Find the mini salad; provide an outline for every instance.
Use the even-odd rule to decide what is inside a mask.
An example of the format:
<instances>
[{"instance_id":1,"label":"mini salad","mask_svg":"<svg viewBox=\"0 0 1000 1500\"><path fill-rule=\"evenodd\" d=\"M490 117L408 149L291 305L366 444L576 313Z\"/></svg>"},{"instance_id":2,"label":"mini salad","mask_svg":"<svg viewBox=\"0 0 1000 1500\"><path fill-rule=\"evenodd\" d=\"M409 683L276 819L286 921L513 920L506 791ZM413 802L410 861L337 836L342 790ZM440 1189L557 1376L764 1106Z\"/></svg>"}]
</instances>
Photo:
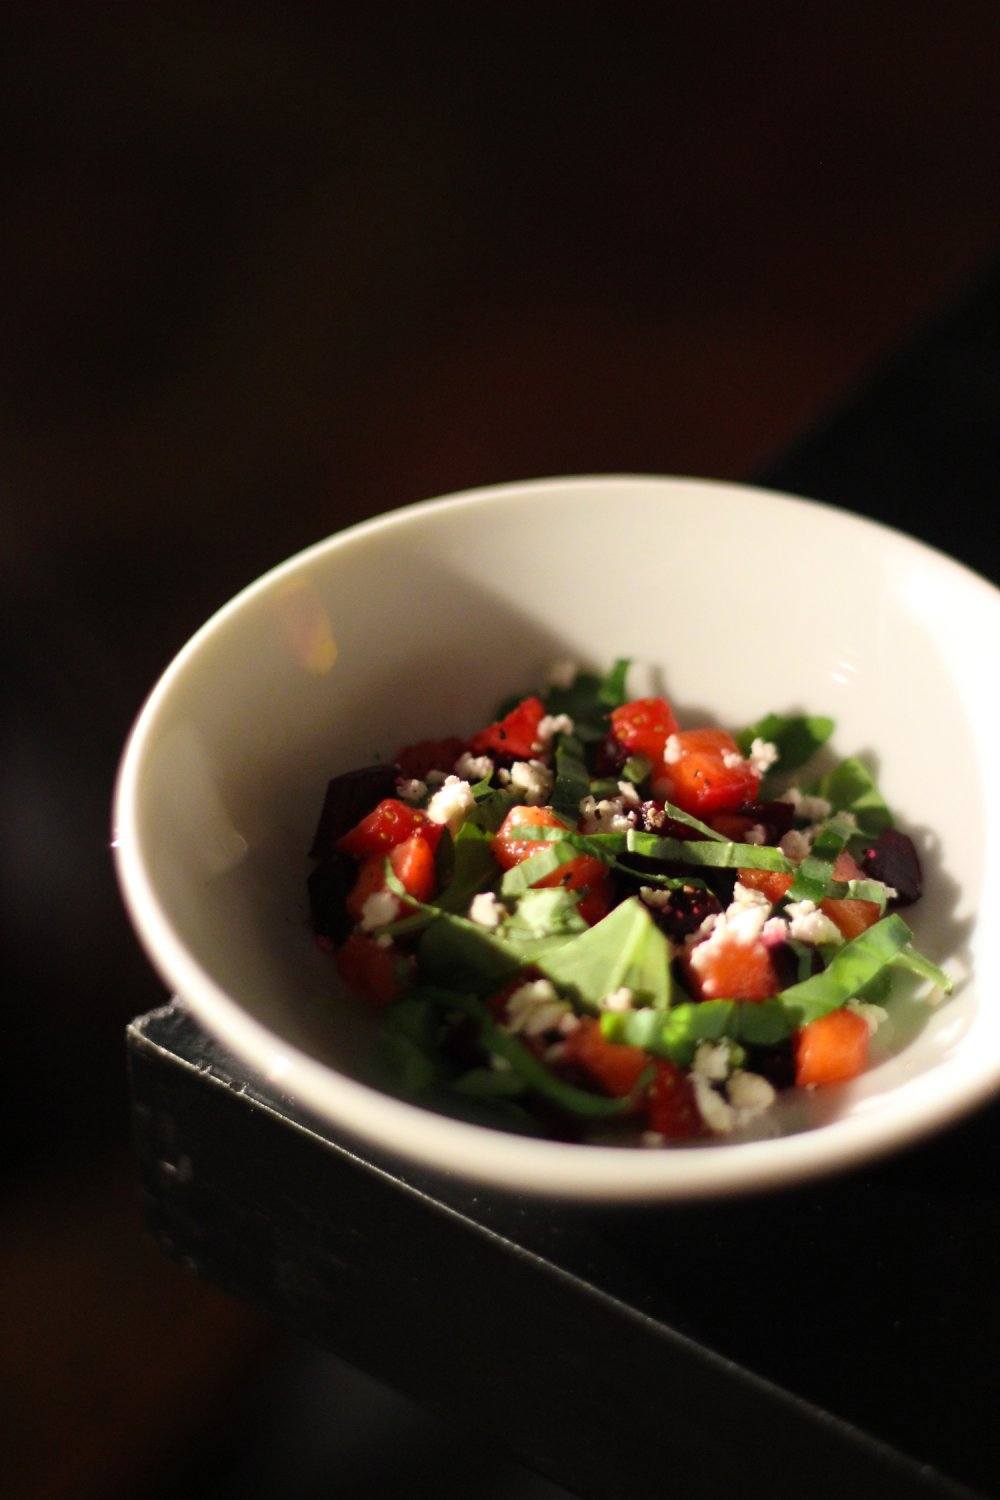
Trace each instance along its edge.
<instances>
[{"instance_id":1,"label":"mini salad","mask_svg":"<svg viewBox=\"0 0 1000 1500\"><path fill-rule=\"evenodd\" d=\"M864 1070L895 974L905 970L947 991L949 978L917 950L900 911L920 898L923 878L914 844L894 823L869 770L856 757L843 760L804 789L808 764L834 731L828 717L771 714L734 735L713 727L681 728L664 697L628 698L629 661L619 660L604 678L563 665L553 669L548 689L501 706L494 722L470 736L408 744L390 765L368 766L331 780L311 853L317 862L308 882L313 928L347 984L382 1011L381 1048L390 1086L450 1113L559 1138L657 1146L737 1133L768 1110L780 1090L839 1084Z\"/></svg>"}]
</instances>

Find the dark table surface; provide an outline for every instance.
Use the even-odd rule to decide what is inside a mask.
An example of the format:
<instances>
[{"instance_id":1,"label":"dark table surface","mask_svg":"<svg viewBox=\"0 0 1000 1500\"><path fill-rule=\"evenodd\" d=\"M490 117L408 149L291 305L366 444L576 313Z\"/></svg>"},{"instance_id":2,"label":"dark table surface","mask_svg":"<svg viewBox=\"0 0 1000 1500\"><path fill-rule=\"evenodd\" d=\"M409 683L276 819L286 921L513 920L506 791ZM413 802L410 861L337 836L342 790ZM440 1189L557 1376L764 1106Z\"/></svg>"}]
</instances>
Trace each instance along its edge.
<instances>
[{"instance_id":1,"label":"dark table surface","mask_svg":"<svg viewBox=\"0 0 1000 1500\"><path fill-rule=\"evenodd\" d=\"M130 1035L137 1130L151 1221L166 1249L385 1380L459 1420L473 1414L498 1442L583 1496L638 1494L662 1472L662 1452L647 1440L659 1423L669 1432L672 1475L692 1494L712 1496L764 1464L771 1494L840 1494L847 1483L878 1494L949 1493L961 1483L988 1494L1000 1466L1000 1431L988 1418L1000 1330L1000 1303L991 1284L1000 1238L1000 1106L992 1106L930 1142L841 1179L730 1204L599 1209L485 1191L378 1156L312 1124L228 1058L176 1006L138 1022ZM1000 564L993 503L1000 453L1000 272L993 272L929 331L898 354L858 397L759 477L769 483L900 523L996 579Z\"/></svg>"}]
</instances>

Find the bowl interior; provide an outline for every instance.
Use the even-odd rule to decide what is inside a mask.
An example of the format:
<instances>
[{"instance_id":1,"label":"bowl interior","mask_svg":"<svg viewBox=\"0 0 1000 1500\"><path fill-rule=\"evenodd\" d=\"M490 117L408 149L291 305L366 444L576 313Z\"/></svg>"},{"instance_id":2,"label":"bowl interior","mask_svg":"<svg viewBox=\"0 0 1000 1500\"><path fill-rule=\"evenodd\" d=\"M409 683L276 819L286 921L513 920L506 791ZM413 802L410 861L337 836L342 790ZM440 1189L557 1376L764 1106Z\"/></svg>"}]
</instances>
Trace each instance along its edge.
<instances>
[{"instance_id":1,"label":"bowl interior","mask_svg":"<svg viewBox=\"0 0 1000 1500\"><path fill-rule=\"evenodd\" d=\"M996 885L997 801L989 773L997 737L997 710L983 689L998 622L997 592L953 563L902 536L829 509L741 487L684 481L608 478L510 486L402 511L333 538L279 568L219 612L178 658L145 708L123 764L117 808L119 859L127 900L155 963L209 1025L263 1071L285 1069L287 1084L329 1119L434 1162L530 1186L561 1186L553 1162L586 1155L592 1190L664 1192L740 1186L766 1156L763 1176L797 1173L905 1138L984 1094L1000 1072L1000 1033L994 1011L976 1001L993 990L997 964L977 921ZM667 692L683 724L742 725L770 709L827 712L837 720L836 754L862 753L924 858L928 887L911 920L921 947L964 979L952 1000L933 1009L915 997L901 999L880 1038L877 1065L852 1085L782 1101L762 1132L784 1138L680 1152L612 1152L511 1138L483 1153L481 1131L385 1099L362 1085L370 1076L372 1018L364 1005L341 993L331 960L314 946L306 919L307 853L329 776L382 758L412 739L470 732L488 719L498 699L541 682L556 658L600 667L620 654L642 663L632 687ZM732 1166L698 1166L729 1154Z\"/></svg>"}]
</instances>

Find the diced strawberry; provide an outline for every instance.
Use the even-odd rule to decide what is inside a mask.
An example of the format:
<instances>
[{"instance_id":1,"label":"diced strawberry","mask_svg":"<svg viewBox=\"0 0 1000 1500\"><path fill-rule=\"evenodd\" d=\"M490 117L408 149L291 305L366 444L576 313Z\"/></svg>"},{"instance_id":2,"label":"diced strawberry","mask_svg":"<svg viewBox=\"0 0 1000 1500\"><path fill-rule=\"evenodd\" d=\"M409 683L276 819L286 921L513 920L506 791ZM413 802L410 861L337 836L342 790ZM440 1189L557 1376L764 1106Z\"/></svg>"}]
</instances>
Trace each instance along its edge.
<instances>
[{"instance_id":1,"label":"diced strawberry","mask_svg":"<svg viewBox=\"0 0 1000 1500\"><path fill-rule=\"evenodd\" d=\"M732 810L755 798L761 778L742 757L732 736L721 730L707 728L682 732L677 735L680 752L679 759L661 762L654 772L653 794L665 798L688 812L702 817L709 813Z\"/></svg>"},{"instance_id":2,"label":"diced strawberry","mask_svg":"<svg viewBox=\"0 0 1000 1500\"><path fill-rule=\"evenodd\" d=\"M662 756L666 739L677 731L677 722L670 706L664 698L652 697L632 701L613 710L610 716L614 738L632 754L641 754L656 763Z\"/></svg>"},{"instance_id":3,"label":"diced strawberry","mask_svg":"<svg viewBox=\"0 0 1000 1500\"><path fill-rule=\"evenodd\" d=\"M518 805L510 809L494 838L492 847L494 856L503 869L509 869L547 847L545 840L531 839L529 830L534 827L553 828L564 828L570 832L565 820L550 808L525 805Z\"/></svg>"},{"instance_id":4,"label":"diced strawberry","mask_svg":"<svg viewBox=\"0 0 1000 1500\"><path fill-rule=\"evenodd\" d=\"M395 757L395 763L403 777L410 779L426 780L427 775L435 770L451 774L455 762L465 749L465 741L457 738L444 738L437 740L424 740L402 748Z\"/></svg>"},{"instance_id":5,"label":"diced strawberry","mask_svg":"<svg viewBox=\"0 0 1000 1500\"><path fill-rule=\"evenodd\" d=\"M340 975L350 987L364 995L380 1008L398 997L402 989L397 973L399 954L392 948L380 947L370 938L362 934L352 934L337 951L335 959Z\"/></svg>"},{"instance_id":6,"label":"diced strawberry","mask_svg":"<svg viewBox=\"0 0 1000 1500\"><path fill-rule=\"evenodd\" d=\"M545 841L519 836L533 827L564 828L566 823L552 809L520 805L511 809L494 838L492 848L494 856L503 869L509 869L550 846ZM590 893L581 904L581 911L591 925L610 909L610 884L607 866L598 858L588 855L578 855L534 883L539 889L561 886L569 890L587 889Z\"/></svg>"},{"instance_id":7,"label":"diced strawberry","mask_svg":"<svg viewBox=\"0 0 1000 1500\"><path fill-rule=\"evenodd\" d=\"M784 897L792 883L794 876L780 872L757 869L747 869L741 868L738 873L739 882L746 888L762 892L773 905Z\"/></svg>"},{"instance_id":8,"label":"diced strawberry","mask_svg":"<svg viewBox=\"0 0 1000 1500\"><path fill-rule=\"evenodd\" d=\"M545 707L540 698L532 696L521 701L509 714L478 732L470 741L470 748L475 754L488 753L497 754L508 759L530 759L538 754L538 727L545 713Z\"/></svg>"},{"instance_id":9,"label":"diced strawberry","mask_svg":"<svg viewBox=\"0 0 1000 1500\"><path fill-rule=\"evenodd\" d=\"M648 1090L647 1099L647 1127L669 1139L690 1139L705 1133L705 1127L696 1103L690 1080L684 1072L673 1064L661 1059L655 1059L656 1075Z\"/></svg>"},{"instance_id":10,"label":"diced strawberry","mask_svg":"<svg viewBox=\"0 0 1000 1500\"><path fill-rule=\"evenodd\" d=\"M604 1037L598 1020L586 1016L566 1037L564 1060L577 1066L591 1078L605 1093L615 1097L625 1097L633 1091L641 1075L650 1063L650 1057L643 1049L611 1042Z\"/></svg>"},{"instance_id":11,"label":"diced strawberry","mask_svg":"<svg viewBox=\"0 0 1000 1500\"><path fill-rule=\"evenodd\" d=\"M379 853L384 853L406 840L420 829L433 848L443 832L441 826L430 822L425 813L397 799L390 798L381 800L377 807L339 840L338 848L359 859Z\"/></svg>"},{"instance_id":12,"label":"diced strawberry","mask_svg":"<svg viewBox=\"0 0 1000 1500\"><path fill-rule=\"evenodd\" d=\"M849 1080L863 1070L868 1060L870 1032L866 1020L851 1010L841 1009L816 1019L800 1029L795 1038L796 1082L797 1087L821 1086Z\"/></svg>"},{"instance_id":13,"label":"diced strawberry","mask_svg":"<svg viewBox=\"0 0 1000 1500\"><path fill-rule=\"evenodd\" d=\"M433 849L421 830L387 852L392 870L409 895L421 903L430 900L435 890L435 866ZM346 901L347 909L356 921L361 919L364 904L368 897L386 888L385 871L385 852L371 855L361 863L357 879Z\"/></svg>"},{"instance_id":14,"label":"diced strawberry","mask_svg":"<svg viewBox=\"0 0 1000 1500\"><path fill-rule=\"evenodd\" d=\"M718 999L733 999L749 1001L764 1000L778 993L781 985L769 950L759 938L747 943L725 934L721 939L699 943L683 959L686 981L694 997L699 1000Z\"/></svg>"}]
</instances>

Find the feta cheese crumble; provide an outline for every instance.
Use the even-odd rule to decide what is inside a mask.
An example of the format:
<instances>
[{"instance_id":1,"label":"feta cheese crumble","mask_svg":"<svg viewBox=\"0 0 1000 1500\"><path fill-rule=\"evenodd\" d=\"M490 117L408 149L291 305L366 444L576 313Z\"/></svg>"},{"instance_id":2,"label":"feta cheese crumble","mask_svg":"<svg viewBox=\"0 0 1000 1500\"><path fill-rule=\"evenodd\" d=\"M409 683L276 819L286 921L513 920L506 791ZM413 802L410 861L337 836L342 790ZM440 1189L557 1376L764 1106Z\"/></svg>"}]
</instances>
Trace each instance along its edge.
<instances>
[{"instance_id":1,"label":"feta cheese crumble","mask_svg":"<svg viewBox=\"0 0 1000 1500\"><path fill-rule=\"evenodd\" d=\"M647 886L640 886L639 891L639 896L646 905L654 909L665 910L670 906L672 897L672 890Z\"/></svg>"},{"instance_id":2,"label":"feta cheese crumble","mask_svg":"<svg viewBox=\"0 0 1000 1500\"><path fill-rule=\"evenodd\" d=\"M782 836L779 845L780 852L787 858L797 864L807 857L811 849L811 840L807 834L798 830L792 829Z\"/></svg>"},{"instance_id":3,"label":"feta cheese crumble","mask_svg":"<svg viewBox=\"0 0 1000 1500\"><path fill-rule=\"evenodd\" d=\"M482 781L491 775L494 769L493 761L489 755L474 756L471 752L465 751L459 756L454 765L453 770L459 777L472 783Z\"/></svg>"},{"instance_id":4,"label":"feta cheese crumble","mask_svg":"<svg viewBox=\"0 0 1000 1500\"><path fill-rule=\"evenodd\" d=\"M761 1075L739 1069L734 1071L727 1085L729 1101L737 1112L740 1124L746 1123L771 1107L775 1100L775 1090L769 1081Z\"/></svg>"},{"instance_id":5,"label":"feta cheese crumble","mask_svg":"<svg viewBox=\"0 0 1000 1500\"><path fill-rule=\"evenodd\" d=\"M832 810L832 805L827 799L817 796L803 793L796 785L783 792L781 800L792 803L797 817L811 823L819 821L829 816Z\"/></svg>"},{"instance_id":6,"label":"feta cheese crumble","mask_svg":"<svg viewBox=\"0 0 1000 1500\"><path fill-rule=\"evenodd\" d=\"M399 901L391 891L383 890L374 892L365 899L361 911L360 929L364 932L371 932L394 921L399 913Z\"/></svg>"},{"instance_id":7,"label":"feta cheese crumble","mask_svg":"<svg viewBox=\"0 0 1000 1500\"><path fill-rule=\"evenodd\" d=\"M771 903L765 893L755 888L745 886L738 880L734 883L733 892L733 906L763 906L770 909Z\"/></svg>"},{"instance_id":8,"label":"feta cheese crumble","mask_svg":"<svg viewBox=\"0 0 1000 1500\"><path fill-rule=\"evenodd\" d=\"M722 753L722 762L726 769L735 769L744 765L744 758L738 751L724 750Z\"/></svg>"},{"instance_id":9,"label":"feta cheese crumble","mask_svg":"<svg viewBox=\"0 0 1000 1500\"><path fill-rule=\"evenodd\" d=\"M432 797L426 809L427 818L436 824L447 826L453 835L474 809L475 802L469 782L454 775L446 777L442 786Z\"/></svg>"},{"instance_id":10,"label":"feta cheese crumble","mask_svg":"<svg viewBox=\"0 0 1000 1500\"><path fill-rule=\"evenodd\" d=\"M882 1025L888 1021L890 1015L886 1009L878 1005L853 998L846 1002L846 1008L862 1017L868 1026L870 1035L874 1035Z\"/></svg>"},{"instance_id":11,"label":"feta cheese crumble","mask_svg":"<svg viewBox=\"0 0 1000 1500\"><path fill-rule=\"evenodd\" d=\"M636 810L628 810L624 797L597 799L589 794L580 800L579 809L582 819L582 832L587 833L614 833L625 832L636 824Z\"/></svg>"},{"instance_id":12,"label":"feta cheese crumble","mask_svg":"<svg viewBox=\"0 0 1000 1500\"><path fill-rule=\"evenodd\" d=\"M525 983L513 992L507 1000L505 1029L512 1034L521 1032L529 1036L536 1036L550 1030L558 1030L563 1017L571 1010L567 1002L559 998L553 985L546 978Z\"/></svg>"},{"instance_id":13,"label":"feta cheese crumble","mask_svg":"<svg viewBox=\"0 0 1000 1500\"><path fill-rule=\"evenodd\" d=\"M397 794L400 799L408 803L415 804L421 802L427 794L427 784L422 780L414 778L397 781Z\"/></svg>"},{"instance_id":14,"label":"feta cheese crumble","mask_svg":"<svg viewBox=\"0 0 1000 1500\"><path fill-rule=\"evenodd\" d=\"M794 940L809 944L839 944L843 942L843 936L836 924L811 900L788 903L784 912L789 921L789 935Z\"/></svg>"},{"instance_id":15,"label":"feta cheese crumble","mask_svg":"<svg viewBox=\"0 0 1000 1500\"><path fill-rule=\"evenodd\" d=\"M779 759L780 753L776 745L757 736L751 743L748 761L754 771L763 778Z\"/></svg>"},{"instance_id":16,"label":"feta cheese crumble","mask_svg":"<svg viewBox=\"0 0 1000 1500\"><path fill-rule=\"evenodd\" d=\"M744 833L742 841L747 844L756 845L766 845L767 841L767 833L765 827L758 823L753 825Z\"/></svg>"},{"instance_id":17,"label":"feta cheese crumble","mask_svg":"<svg viewBox=\"0 0 1000 1500\"><path fill-rule=\"evenodd\" d=\"M730 1072L730 1048L726 1041L714 1042L701 1042L696 1049L692 1064L692 1071L710 1082L723 1082Z\"/></svg>"},{"instance_id":18,"label":"feta cheese crumble","mask_svg":"<svg viewBox=\"0 0 1000 1500\"><path fill-rule=\"evenodd\" d=\"M468 911L468 919L485 928L494 930L507 915L506 909L493 891L487 891L476 895L471 901Z\"/></svg>"},{"instance_id":19,"label":"feta cheese crumble","mask_svg":"<svg viewBox=\"0 0 1000 1500\"><path fill-rule=\"evenodd\" d=\"M526 805L544 806L552 789L553 781L552 774L539 760L514 761L510 773L510 785L523 797Z\"/></svg>"},{"instance_id":20,"label":"feta cheese crumble","mask_svg":"<svg viewBox=\"0 0 1000 1500\"><path fill-rule=\"evenodd\" d=\"M630 988L623 986L604 996L599 1002L599 1008L611 1012L624 1012L632 1010L634 1005L634 994Z\"/></svg>"},{"instance_id":21,"label":"feta cheese crumble","mask_svg":"<svg viewBox=\"0 0 1000 1500\"><path fill-rule=\"evenodd\" d=\"M545 715L539 722L536 734L536 740L533 748L540 751L547 750L556 734L573 735L575 728L574 721L567 714L554 715Z\"/></svg>"}]
</instances>

